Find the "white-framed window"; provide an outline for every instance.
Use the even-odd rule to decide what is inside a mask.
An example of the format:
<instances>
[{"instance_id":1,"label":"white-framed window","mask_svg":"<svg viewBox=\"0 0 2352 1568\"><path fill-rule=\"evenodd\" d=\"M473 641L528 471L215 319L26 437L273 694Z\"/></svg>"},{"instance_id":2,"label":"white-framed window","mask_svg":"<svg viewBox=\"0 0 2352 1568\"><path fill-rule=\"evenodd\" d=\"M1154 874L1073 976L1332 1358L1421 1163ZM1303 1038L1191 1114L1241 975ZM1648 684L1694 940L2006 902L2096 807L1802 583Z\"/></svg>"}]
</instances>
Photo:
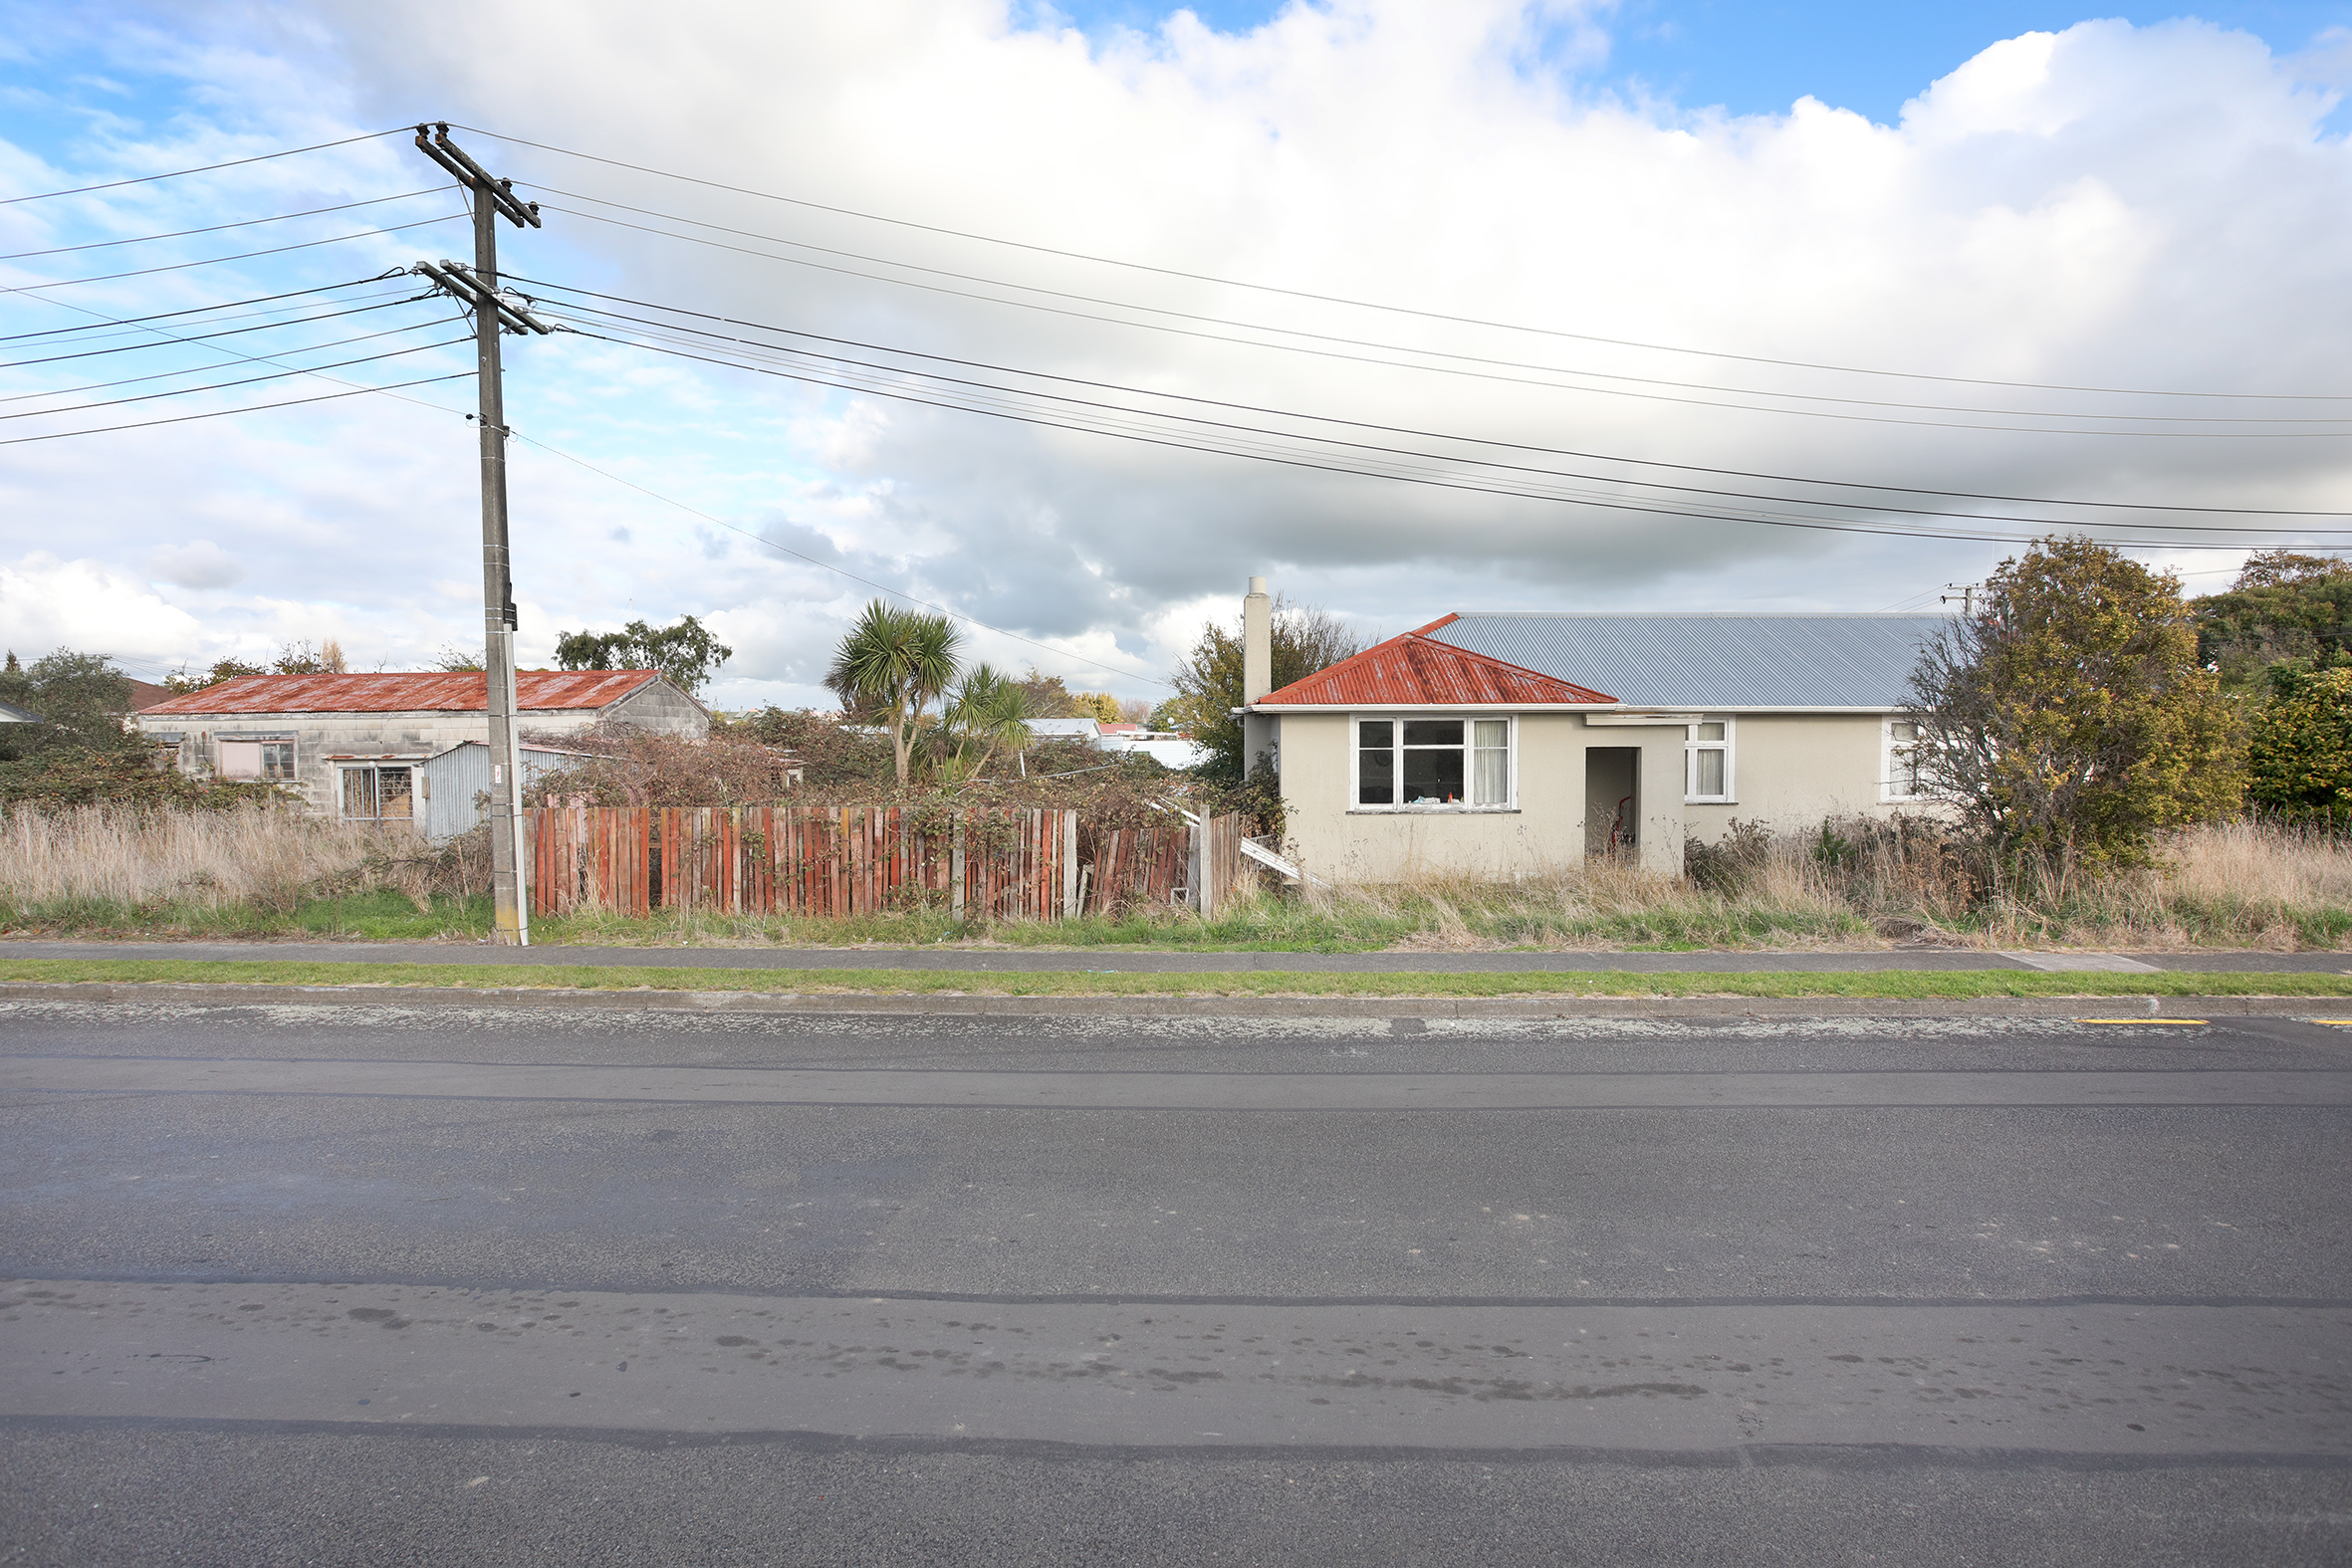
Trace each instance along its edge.
<instances>
[{"instance_id":1,"label":"white-framed window","mask_svg":"<svg viewBox=\"0 0 2352 1568\"><path fill-rule=\"evenodd\" d=\"M1516 799L1515 721L1507 717L1379 717L1354 720L1354 810L1406 809L1435 810L1511 809Z\"/></svg>"},{"instance_id":2,"label":"white-framed window","mask_svg":"<svg viewBox=\"0 0 2352 1568\"><path fill-rule=\"evenodd\" d=\"M346 766L339 770L341 814L346 820L373 821L408 821L414 817L413 771L409 766Z\"/></svg>"},{"instance_id":3,"label":"white-framed window","mask_svg":"<svg viewBox=\"0 0 2352 1568\"><path fill-rule=\"evenodd\" d=\"M1920 728L1915 720L1893 717L1882 726L1882 801L1901 801L1926 797L1920 751Z\"/></svg>"},{"instance_id":4,"label":"white-framed window","mask_svg":"<svg viewBox=\"0 0 2352 1568\"><path fill-rule=\"evenodd\" d=\"M1688 727L1686 742L1686 800L1692 802L1731 802L1735 800L1734 744L1734 720L1727 718L1706 718Z\"/></svg>"},{"instance_id":5,"label":"white-framed window","mask_svg":"<svg viewBox=\"0 0 2352 1568\"><path fill-rule=\"evenodd\" d=\"M296 779L296 747L292 737L265 738L249 737L222 737L216 743L216 774L224 781L256 781L291 784Z\"/></svg>"}]
</instances>

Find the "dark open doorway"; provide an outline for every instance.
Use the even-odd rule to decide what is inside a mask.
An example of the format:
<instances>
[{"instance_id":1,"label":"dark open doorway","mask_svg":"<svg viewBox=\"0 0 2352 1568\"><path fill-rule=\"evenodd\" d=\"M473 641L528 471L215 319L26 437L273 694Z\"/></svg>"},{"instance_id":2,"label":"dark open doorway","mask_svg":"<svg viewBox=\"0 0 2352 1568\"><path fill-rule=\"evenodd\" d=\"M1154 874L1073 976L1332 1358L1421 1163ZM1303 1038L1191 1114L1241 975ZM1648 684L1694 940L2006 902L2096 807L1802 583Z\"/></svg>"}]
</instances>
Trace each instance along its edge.
<instances>
[{"instance_id":1,"label":"dark open doorway","mask_svg":"<svg viewBox=\"0 0 2352 1568\"><path fill-rule=\"evenodd\" d=\"M1636 747L1598 747L1586 749L1585 810L1585 853L1588 859L1613 854L1631 855L1638 851L1638 826L1640 819L1640 749Z\"/></svg>"}]
</instances>

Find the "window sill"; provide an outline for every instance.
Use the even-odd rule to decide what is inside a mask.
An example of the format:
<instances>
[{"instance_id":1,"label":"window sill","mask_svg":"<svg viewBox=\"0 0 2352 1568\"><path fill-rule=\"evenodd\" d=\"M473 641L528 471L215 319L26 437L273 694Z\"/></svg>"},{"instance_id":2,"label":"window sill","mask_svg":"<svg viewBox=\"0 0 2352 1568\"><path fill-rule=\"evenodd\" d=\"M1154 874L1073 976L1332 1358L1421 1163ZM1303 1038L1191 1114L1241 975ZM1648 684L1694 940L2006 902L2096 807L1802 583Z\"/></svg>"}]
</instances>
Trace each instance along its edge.
<instances>
[{"instance_id":1,"label":"window sill","mask_svg":"<svg viewBox=\"0 0 2352 1568\"><path fill-rule=\"evenodd\" d=\"M1383 815L1424 814L1443 815L1496 814L1518 814L1519 807L1504 805L1473 805L1440 803L1423 805L1358 805L1349 807L1346 814Z\"/></svg>"},{"instance_id":2,"label":"window sill","mask_svg":"<svg viewBox=\"0 0 2352 1568\"><path fill-rule=\"evenodd\" d=\"M1725 796L1702 797L1686 795L1684 803L1688 805L1706 804L1711 805L1736 805L1740 803L1737 797Z\"/></svg>"}]
</instances>

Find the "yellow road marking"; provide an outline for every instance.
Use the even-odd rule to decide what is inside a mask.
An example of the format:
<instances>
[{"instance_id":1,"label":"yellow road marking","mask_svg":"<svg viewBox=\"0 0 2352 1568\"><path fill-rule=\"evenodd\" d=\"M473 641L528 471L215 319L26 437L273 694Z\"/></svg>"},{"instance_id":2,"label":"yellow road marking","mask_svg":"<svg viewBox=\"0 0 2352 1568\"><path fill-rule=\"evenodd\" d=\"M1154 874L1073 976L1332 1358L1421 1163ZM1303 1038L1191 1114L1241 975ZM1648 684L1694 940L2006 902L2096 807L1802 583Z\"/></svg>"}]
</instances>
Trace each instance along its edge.
<instances>
[{"instance_id":1,"label":"yellow road marking","mask_svg":"<svg viewBox=\"0 0 2352 1568\"><path fill-rule=\"evenodd\" d=\"M2208 1024L2209 1020L2200 1018L2189 1018L2151 1015L2139 1017L2077 1017L2074 1021L2093 1024L2153 1024L2196 1025ZM2349 1024L2352 1020L2343 1020Z\"/></svg>"}]
</instances>

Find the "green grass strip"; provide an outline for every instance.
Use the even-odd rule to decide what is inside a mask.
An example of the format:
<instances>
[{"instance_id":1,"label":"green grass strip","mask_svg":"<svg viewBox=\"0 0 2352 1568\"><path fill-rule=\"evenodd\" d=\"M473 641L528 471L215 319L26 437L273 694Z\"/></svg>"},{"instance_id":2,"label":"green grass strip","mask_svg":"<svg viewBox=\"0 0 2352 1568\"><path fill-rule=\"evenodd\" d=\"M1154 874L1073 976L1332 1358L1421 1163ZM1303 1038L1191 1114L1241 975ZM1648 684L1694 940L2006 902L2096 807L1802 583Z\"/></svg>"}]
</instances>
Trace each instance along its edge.
<instances>
[{"instance_id":1,"label":"green grass strip","mask_svg":"<svg viewBox=\"0 0 2352 1568\"><path fill-rule=\"evenodd\" d=\"M1400 973L1214 972L1181 974L1051 972L1024 973L874 969L778 970L606 966L67 959L0 961L0 981L54 983L143 983L368 987L419 986L471 989L549 989L1019 997L1320 997L1343 998L1656 997L1942 999L2063 997L2352 997L2352 975L2253 972L2052 973L2013 970L1637 974L1624 972Z\"/></svg>"}]
</instances>

